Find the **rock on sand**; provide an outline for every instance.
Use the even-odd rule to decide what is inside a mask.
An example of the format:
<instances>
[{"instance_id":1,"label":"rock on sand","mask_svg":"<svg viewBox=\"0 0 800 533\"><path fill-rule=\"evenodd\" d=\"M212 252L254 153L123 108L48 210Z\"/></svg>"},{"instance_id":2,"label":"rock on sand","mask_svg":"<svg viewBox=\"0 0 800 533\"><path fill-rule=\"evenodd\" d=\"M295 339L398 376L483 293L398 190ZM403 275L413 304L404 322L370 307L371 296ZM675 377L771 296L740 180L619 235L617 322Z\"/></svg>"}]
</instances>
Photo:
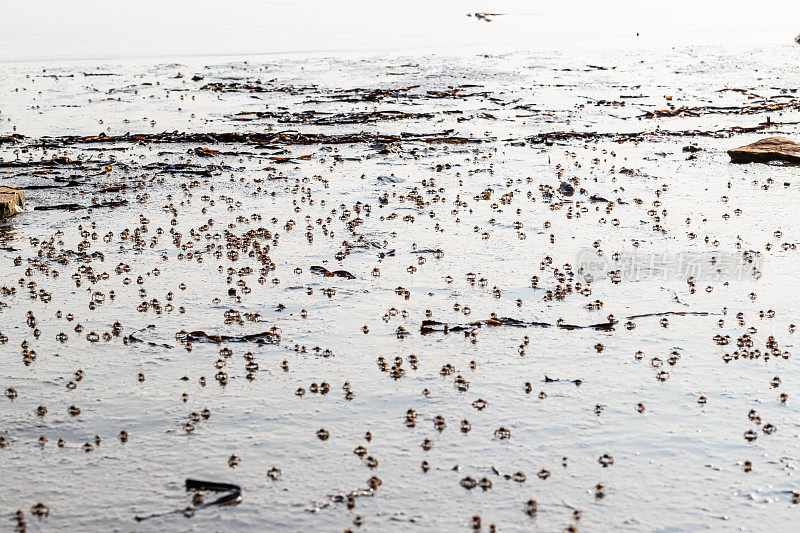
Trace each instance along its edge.
<instances>
[{"instance_id":1,"label":"rock on sand","mask_svg":"<svg viewBox=\"0 0 800 533\"><path fill-rule=\"evenodd\" d=\"M22 211L22 206L25 201L25 196L23 191L4 186L0 186L0 219L10 217Z\"/></svg>"},{"instance_id":2,"label":"rock on sand","mask_svg":"<svg viewBox=\"0 0 800 533\"><path fill-rule=\"evenodd\" d=\"M763 139L751 144L730 150L726 153L730 156L733 163L743 163L756 162L765 163L773 161L782 161L792 163L800 163L800 144L783 137L772 137Z\"/></svg>"}]
</instances>

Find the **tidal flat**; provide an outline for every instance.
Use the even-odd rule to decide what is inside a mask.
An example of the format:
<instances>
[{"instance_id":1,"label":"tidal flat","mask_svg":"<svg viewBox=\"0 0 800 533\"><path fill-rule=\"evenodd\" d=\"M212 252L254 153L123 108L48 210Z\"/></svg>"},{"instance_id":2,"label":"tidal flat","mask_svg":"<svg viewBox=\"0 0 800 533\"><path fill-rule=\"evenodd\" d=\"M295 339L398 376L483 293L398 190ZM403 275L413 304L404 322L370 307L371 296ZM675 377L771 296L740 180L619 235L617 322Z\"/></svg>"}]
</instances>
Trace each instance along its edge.
<instances>
[{"instance_id":1,"label":"tidal flat","mask_svg":"<svg viewBox=\"0 0 800 533\"><path fill-rule=\"evenodd\" d=\"M682 47L639 52L553 52L459 55L197 58L181 63L119 61L0 64L0 184L24 191L25 209L0 223L0 454L4 490L0 491L0 529L27 531L276 531L581 531L790 530L800 500L796 353L798 229L794 224L800 192L797 167L789 164L733 164L726 151L774 135L800 140L796 47Z\"/></svg>"}]
</instances>

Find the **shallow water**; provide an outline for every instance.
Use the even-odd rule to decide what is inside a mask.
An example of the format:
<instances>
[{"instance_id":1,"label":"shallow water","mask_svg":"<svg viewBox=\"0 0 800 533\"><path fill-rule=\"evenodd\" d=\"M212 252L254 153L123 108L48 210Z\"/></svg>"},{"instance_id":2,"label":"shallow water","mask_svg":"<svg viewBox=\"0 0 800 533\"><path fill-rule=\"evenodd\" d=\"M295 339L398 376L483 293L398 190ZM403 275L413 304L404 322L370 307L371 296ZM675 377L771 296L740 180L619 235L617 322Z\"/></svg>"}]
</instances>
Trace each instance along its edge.
<instances>
[{"instance_id":1,"label":"shallow water","mask_svg":"<svg viewBox=\"0 0 800 533\"><path fill-rule=\"evenodd\" d=\"M235 0L223 3L206 0L140 0L135 3L111 3L100 0L74 0L68 4L57 0L39 0L35 5L12 0L3 3L2 19L8 21L0 37L0 62L42 60L175 57L182 56L265 54L352 53L360 55L380 53L453 53L513 50L570 50L584 54L593 50L615 48L627 49L712 44L723 46L755 46L791 43L798 32L796 21L800 15L800 5L792 0L773 0L767 9L757 9L743 0L697 2L692 0L674 0L651 9L634 0L616 0L610 4L587 0L569 0L562 2L532 2L528 0L494 0L489 4L480 0L408 0L401 4L363 0L345 0L337 3L309 0L300 6L290 2L266 2L259 0ZM474 15L489 12L483 19Z\"/></svg>"},{"instance_id":2,"label":"shallow water","mask_svg":"<svg viewBox=\"0 0 800 533\"><path fill-rule=\"evenodd\" d=\"M259 58L227 63L3 65L0 134L27 136L0 146L3 163L35 162L0 168L0 183L26 187L27 211L0 225L0 293L0 386L19 394L0 403L4 485L0 506L10 529L16 509L24 510L28 529L157 531L267 529L342 531L468 529L477 514L484 530L603 530L790 529L798 463L794 347L797 231L792 224L800 190L795 166L731 165L725 151L768 135L797 133L797 46L733 49L706 47L634 53L537 53L449 57ZM472 142L234 143L70 142L61 136L173 132L432 133L449 131ZM178 512L136 523L134 517L180 510L192 503L183 485L186 477L241 485L244 499L238 506L198 508L189 520ZM645 113L673 107L748 106L787 103L781 112L644 118ZM396 111L426 115L351 124L315 125L307 110L325 113ZM281 331L275 344L184 342L175 335L183 330L235 336L272 330ZM648 134L626 142L608 138L535 143L525 138L558 130ZM530 322L590 325L616 319L614 330L475 324L494 314ZM374 493L326 506L331 496L366 488L372 475L383 481ZM71 203L89 206L95 202L128 201L116 208L40 211L36 207ZM428 318L469 330L421 333ZM245 83L260 90L204 90L210 83ZM315 275L314 265L351 272L356 279ZM251 237L269 257L242 249L242 236L263 227ZM489 489L461 487L466 476L492 481ZM50 507L48 518L32 518L29 508L40 501ZM186 432L183 424L207 407L211 415ZM749 133L731 133L731 127L756 128L769 116L773 126ZM404 89L387 93L341 92L350 89ZM55 157L68 157L79 164L41 164ZM378 467L353 453L363 445ZM247 372L245 354L250 352L259 368ZM312 392L312 383L331 385L326 394ZM409 408L417 412L414 428L405 423ZM574 177L574 195L558 190ZM626 317L668 312L708 314ZM537 500L537 513L525 513L529 499ZM277 481L266 476L272 466L282 471ZM524 472L524 483L501 475ZM90 453L81 447L102 438Z\"/></svg>"}]
</instances>

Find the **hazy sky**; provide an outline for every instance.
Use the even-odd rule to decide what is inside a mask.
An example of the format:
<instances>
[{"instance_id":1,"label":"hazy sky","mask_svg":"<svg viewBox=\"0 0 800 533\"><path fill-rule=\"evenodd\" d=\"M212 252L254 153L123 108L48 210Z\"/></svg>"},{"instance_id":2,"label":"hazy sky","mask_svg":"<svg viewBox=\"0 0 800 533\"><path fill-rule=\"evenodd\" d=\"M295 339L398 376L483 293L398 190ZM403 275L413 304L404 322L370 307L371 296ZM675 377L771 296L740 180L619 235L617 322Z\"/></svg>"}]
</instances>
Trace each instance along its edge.
<instances>
[{"instance_id":1,"label":"hazy sky","mask_svg":"<svg viewBox=\"0 0 800 533\"><path fill-rule=\"evenodd\" d=\"M761 9L750 0L671 0L660 2L641 0L527 0L445 0L359 1L179 0L36 0L32 1L0 0L0 62L36 59L155 57L219 54L254 54L308 51L351 51L361 53L420 50L435 51L518 49L556 49L564 47L609 47L642 44L676 45L713 43L748 44L790 43L800 31L800 0L770 0L768 9ZM465 15L473 12L508 13L487 23Z\"/></svg>"}]
</instances>

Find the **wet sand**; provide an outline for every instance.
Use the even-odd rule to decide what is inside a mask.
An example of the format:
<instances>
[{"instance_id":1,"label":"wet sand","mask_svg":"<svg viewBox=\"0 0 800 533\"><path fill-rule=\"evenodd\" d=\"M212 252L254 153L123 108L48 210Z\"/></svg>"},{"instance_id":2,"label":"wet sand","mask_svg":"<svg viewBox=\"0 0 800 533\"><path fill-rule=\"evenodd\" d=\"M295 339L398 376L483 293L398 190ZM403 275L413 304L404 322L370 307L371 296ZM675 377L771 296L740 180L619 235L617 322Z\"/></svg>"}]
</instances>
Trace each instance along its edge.
<instances>
[{"instance_id":1,"label":"wet sand","mask_svg":"<svg viewBox=\"0 0 800 533\"><path fill-rule=\"evenodd\" d=\"M797 139L796 46L742 49L684 48L641 53L523 53L450 57L282 57L220 63L218 58L175 64L5 64L0 81L0 183L25 190L27 210L0 223L0 425L5 487L0 500L6 528L18 527L17 509L28 529L158 531L271 529L336 531L529 530L788 530L799 498L794 353L797 231L792 223L800 192L796 166L732 164L726 150L775 134ZM187 478L240 486L239 505L205 505L184 487ZM202 489L205 503L226 493Z\"/></svg>"}]
</instances>

